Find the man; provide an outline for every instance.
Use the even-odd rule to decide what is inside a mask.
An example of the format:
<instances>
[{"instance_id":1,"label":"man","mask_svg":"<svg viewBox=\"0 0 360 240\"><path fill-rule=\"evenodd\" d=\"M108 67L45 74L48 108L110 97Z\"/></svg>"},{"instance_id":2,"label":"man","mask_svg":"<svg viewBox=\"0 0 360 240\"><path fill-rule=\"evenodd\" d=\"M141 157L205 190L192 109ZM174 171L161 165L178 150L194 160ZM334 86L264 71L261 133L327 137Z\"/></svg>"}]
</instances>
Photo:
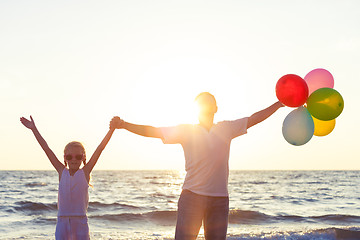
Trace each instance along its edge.
<instances>
[{"instance_id":1,"label":"man","mask_svg":"<svg viewBox=\"0 0 360 240\"><path fill-rule=\"evenodd\" d=\"M117 118L117 128L123 128L136 134L148 137L159 138L166 144L173 144L178 143L182 145L185 157L185 169L187 173L185 179L182 192L178 202L178 210L175 239L196 239L203 221L206 239L226 239L228 221L229 205L228 191L227 187L228 183L229 167L229 153L231 140L243 134L247 133L247 129L266 119L279 109L284 104L277 102L267 108L247 117L232 121L225 121L214 123L214 116L218 109L214 95L207 92L202 92L195 99L199 106L198 124L193 125L189 124L184 124L173 127L164 127L160 128L149 126L132 124Z\"/></svg>"}]
</instances>

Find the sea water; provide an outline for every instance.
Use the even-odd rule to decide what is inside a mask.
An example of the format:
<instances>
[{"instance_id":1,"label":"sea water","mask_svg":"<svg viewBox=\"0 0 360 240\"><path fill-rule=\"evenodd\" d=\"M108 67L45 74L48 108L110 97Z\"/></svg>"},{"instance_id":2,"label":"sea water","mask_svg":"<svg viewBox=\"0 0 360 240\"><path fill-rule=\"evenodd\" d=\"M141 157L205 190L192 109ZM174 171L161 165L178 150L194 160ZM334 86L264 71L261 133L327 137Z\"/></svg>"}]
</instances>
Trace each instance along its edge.
<instances>
[{"instance_id":1,"label":"sea water","mask_svg":"<svg viewBox=\"0 0 360 240\"><path fill-rule=\"evenodd\" d=\"M230 171L229 181L230 209L228 233L228 239L360 239L360 171ZM175 229L177 204L185 174L181 171L94 171L92 175L88 213L91 239L173 239ZM53 171L0 171L0 239L53 239L56 225L58 176L54 169ZM199 239L203 239L203 229L200 229Z\"/></svg>"}]
</instances>

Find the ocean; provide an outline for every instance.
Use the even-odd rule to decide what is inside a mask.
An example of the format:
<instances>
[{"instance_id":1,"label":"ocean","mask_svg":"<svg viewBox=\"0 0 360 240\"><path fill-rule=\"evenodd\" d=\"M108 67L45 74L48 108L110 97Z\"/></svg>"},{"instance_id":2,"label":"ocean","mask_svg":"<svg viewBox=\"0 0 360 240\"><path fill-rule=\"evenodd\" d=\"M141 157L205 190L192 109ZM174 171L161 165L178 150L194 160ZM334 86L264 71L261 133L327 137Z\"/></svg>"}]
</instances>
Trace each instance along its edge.
<instances>
[{"instance_id":1,"label":"ocean","mask_svg":"<svg viewBox=\"0 0 360 240\"><path fill-rule=\"evenodd\" d=\"M278 239L360 239L360 171L230 171L229 183L230 203L230 211L228 233L228 239ZM186 172L180 171L96 171L92 173L88 214L91 239L173 239L176 221L177 202ZM57 209L58 174L54 171L0 171L0 239L54 239ZM204 239L202 228L198 239Z\"/></svg>"}]
</instances>

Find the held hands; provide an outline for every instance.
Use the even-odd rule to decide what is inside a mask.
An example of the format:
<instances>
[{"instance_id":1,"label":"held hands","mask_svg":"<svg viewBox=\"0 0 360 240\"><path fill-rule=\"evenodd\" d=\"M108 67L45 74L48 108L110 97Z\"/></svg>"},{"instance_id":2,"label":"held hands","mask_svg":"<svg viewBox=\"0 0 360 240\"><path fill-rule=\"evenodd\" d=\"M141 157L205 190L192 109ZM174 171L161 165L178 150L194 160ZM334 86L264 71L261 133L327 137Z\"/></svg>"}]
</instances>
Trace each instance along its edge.
<instances>
[{"instance_id":1,"label":"held hands","mask_svg":"<svg viewBox=\"0 0 360 240\"><path fill-rule=\"evenodd\" d=\"M32 120L29 120L23 117L20 118L21 123L26 127L32 130L36 128L35 123L31 115L30 118Z\"/></svg>"},{"instance_id":2,"label":"held hands","mask_svg":"<svg viewBox=\"0 0 360 240\"><path fill-rule=\"evenodd\" d=\"M110 129L119 129L124 128L125 121L121 119L117 116L115 117L113 117L110 123Z\"/></svg>"}]
</instances>

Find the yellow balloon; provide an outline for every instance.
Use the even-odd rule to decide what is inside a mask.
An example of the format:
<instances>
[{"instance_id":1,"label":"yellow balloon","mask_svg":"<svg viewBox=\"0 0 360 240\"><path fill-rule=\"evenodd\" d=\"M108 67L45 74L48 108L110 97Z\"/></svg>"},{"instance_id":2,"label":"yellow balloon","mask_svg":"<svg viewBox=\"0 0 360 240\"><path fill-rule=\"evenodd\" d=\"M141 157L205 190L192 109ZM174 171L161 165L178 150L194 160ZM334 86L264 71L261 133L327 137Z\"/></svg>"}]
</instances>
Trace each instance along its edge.
<instances>
[{"instance_id":1,"label":"yellow balloon","mask_svg":"<svg viewBox=\"0 0 360 240\"><path fill-rule=\"evenodd\" d=\"M313 117L314 125L314 135L317 136L325 136L329 134L333 131L336 122L335 119L330 120L328 121L324 121L317 119L312 116Z\"/></svg>"}]
</instances>

